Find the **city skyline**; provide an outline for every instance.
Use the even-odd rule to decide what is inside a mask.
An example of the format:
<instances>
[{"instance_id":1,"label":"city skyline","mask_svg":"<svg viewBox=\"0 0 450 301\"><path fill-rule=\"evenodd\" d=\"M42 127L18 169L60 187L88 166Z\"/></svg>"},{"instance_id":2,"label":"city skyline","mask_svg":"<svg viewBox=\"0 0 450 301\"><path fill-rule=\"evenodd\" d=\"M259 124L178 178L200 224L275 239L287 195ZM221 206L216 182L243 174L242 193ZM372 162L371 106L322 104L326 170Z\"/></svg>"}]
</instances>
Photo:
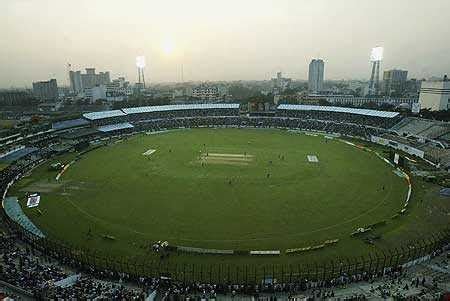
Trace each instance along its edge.
<instances>
[{"instance_id":1,"label":"city skyline","mask_svg":"<svg viewBox=\"0 0 450 301\"><path fill-rule=\"evenodd\" d=\"M269 80L279 70L291 78L307 80L309 62L316 57L323 58L327 66L326 79L370 79L370 48L380 45L386 49L381 69L406 69L411 77L441 76L450 70L448 31L445 15L450 11L450 2L441 0L423 1L380 1L376 2L358 0L340 1L251 1L242 2L232 1L211 3L204 1L169 1L162 3L154 1L133 1L127 6L107 1L79 1L75 6L67 1L18 1L6 0L0 6L0 32L5 43L0 48L0 68L9 71L0 73L0 88L31 87L32 82L56 78L61 85L68 85L67 63L71 63L74 71L92 67L111 72L111 78L124 76L132 82L137 82L135 56L144 55L148 62L145 76L148 83L181 81L181 68L186 81L253 80Z\"/></svg>"}]
</instances>

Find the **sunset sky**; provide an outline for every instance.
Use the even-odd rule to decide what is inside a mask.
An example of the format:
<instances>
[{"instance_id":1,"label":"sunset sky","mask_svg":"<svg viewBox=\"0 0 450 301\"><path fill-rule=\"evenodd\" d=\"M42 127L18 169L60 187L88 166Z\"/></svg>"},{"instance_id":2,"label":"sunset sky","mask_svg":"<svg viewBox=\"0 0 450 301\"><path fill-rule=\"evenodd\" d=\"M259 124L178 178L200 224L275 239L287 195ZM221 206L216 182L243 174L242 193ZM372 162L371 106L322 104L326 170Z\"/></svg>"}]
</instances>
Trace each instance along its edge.
<instances>
[{"instance_id":1,"label":"sunset sky","mask_svg":"<svg viewBox=\"0 0 450 301\"><path fill-rule=\"evenodd\" d=\"M56 78L61 86L67 83L66 64L71 63L74 70L95 67L99 71L111 71L112 78L123 75L132 82L136 82L135 56L144 55L147 61L146 78L150 82L181 81L181 65L183 65L185 80L254 80L269 79L278 70L295 79L306 79L309 61L316 56L325 59L325 79L367 79L370 75L369 53L372 47L379 45L385 48L383 68L400 68L410 71L409 77L439 76L450 72L450 0L444 0L265 0L184 0L145 1L83 0L77 1L55 0L1 0L0 8L0 88L31 86L32 81Z\"/></svg>"}]
</instances>

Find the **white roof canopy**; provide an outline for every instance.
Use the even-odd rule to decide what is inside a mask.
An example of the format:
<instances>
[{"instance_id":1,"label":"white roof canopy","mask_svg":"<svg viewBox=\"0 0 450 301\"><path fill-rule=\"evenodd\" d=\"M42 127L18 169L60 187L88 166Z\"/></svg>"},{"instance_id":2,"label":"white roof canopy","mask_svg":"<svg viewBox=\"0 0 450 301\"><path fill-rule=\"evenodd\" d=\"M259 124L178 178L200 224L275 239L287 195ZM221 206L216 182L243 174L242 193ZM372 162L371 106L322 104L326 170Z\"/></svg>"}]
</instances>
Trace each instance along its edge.
<instances>
[{"instance_id":1,"label":"white roof canopy","mask_svg":"<svg viewBox=\"0 0 450 301\"><path fill-rule=\"evenodd\" d=\"M83 114L83 117L89 120L96 120L115 117L124 116L130 114L148 113L157 112L171 111L184 110L192 110L215 109L239 109L240 104L236 103L228 103L226 104L192 104L172 105L150 106L137 107L129 108L124 108L120 110L116 110L96 112L87 113Z\"/></svg>"},{"instance_id":2,"label":"white roof canopy","mask_svg":"<svg viewBox=\"0 0 450 301\"><path fill-rule=\"evenodd\" d=\"M83 114L83 117L89 120L95 120L107 118L117 117L121 116L125 116L126 114L120 110L110 110L112 111L107 111L95 112L87 113Z\"/></svg>"},{"instance_id":3,"label":"white roof canopy","mask_svg":"<svg viewBox=\"0 0 450 301\"><path fill-rule=\"evenodd\" d=\"M127 114L149 113L154 112L172 111L181 110L191 110L214 109L239 109L239 104L232 103L234 104L195 104L173 105L149 106L143 107L125 108L121 110Z\"/></svg>"},{"instance_id":4,"label":"white roof canopy","mask_svg":"<svg viewBox=\"0 0 450 301\"><path fill-rule=\"evenodd\" d=\"M133 128L133 125L127 122L125 123L114 124L97 127L100 132L107 132L124 129Z\"/></svg>"},{"instance_id":5,"label":"white roof canopy","mask_svg":"<svg viewBox=\"0 0 450 301\"><path fill-rule=\"evenodd\" d=\"M319 111L330 112L345 113L362 115L369 116L387 118L394 118L400 114L397 112L382 111L366 109L348 108L344 107L328 106L303 105L281 104L277 108L277 110L285 110L308 111Z\"/></svg>"}]
</instances>

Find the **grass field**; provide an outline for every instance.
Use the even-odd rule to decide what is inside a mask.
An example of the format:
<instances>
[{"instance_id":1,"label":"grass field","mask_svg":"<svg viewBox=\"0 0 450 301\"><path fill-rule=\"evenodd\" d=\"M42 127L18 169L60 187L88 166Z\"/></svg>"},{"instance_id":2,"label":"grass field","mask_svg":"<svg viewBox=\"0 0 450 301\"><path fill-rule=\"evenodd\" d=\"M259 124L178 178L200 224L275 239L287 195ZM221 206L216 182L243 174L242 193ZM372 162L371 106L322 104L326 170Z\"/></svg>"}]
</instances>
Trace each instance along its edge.
<instances>
[{"instance_id":1,"label":"grass field","mask_svg":"<svg viewBox=\"0 0 450 301\"><path fill-rule=\"evenodd\" d=\"M7 129L14 127L14 125L18 122L15 120L6 120L0 119L0 129L4 128Z\"/></svg>"},{"instance_id":2,"label":"grass field","mask_svg":"<svg viewBox=\"0 0 450 301\"><path fill-rule=\"evenodd\" d=\"M97 249L114 256L147 257L152 259L155 255L147 247L156 240L167 240L170 244L205 248L247 250L283 250L318 244L330 239L340 239L335 246L312 252L261 259L248 256L229 256L178 254L171 257L172 261L195 262L281 262L288 263L368 253L375 248L394 246L445 226L448 222L448 207L434 193L433 187L421 182L415 182L409 215L393 220L389 218L400 210L407 194L407 181L394 173L391 167L372 153L346 144L341 141L278 130L234 129L194 129L176 131L155 135L139 135L100 148L86 154L68 168L59 181L55 180L57 172L48 170L48 166L57 161L68 163L75 158L76 154L69 154L46 163L16 184L10 194L19 196L25 208L25 192L41 192L40 214L34 209L25 209L26 214L49 236L82 248ZM383 236L375 245L369 245L349 236L356 228L375 223L387 219L389 224L376 231ZM308 162L307 155L317 156L318 163ZM104 240L103 235L113 236L116 240ZM87 234L90 228L93 234L91 238Z\"/></svg>"}]
</instances>

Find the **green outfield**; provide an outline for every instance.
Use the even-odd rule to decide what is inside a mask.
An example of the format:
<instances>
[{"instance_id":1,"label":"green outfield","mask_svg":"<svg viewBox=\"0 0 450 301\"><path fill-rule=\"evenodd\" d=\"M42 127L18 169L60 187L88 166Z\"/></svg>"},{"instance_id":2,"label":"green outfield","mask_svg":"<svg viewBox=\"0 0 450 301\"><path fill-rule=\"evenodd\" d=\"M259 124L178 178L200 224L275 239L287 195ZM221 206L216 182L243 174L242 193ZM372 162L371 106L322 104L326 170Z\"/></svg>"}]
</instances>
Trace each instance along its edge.
<instances>
[{"instance_id":1,"label":"green outfield","mask_svg":"<svg viewBox=\"0 0 450 301\"><path fill-rule=\"evenodd\" d=\"M147 247L154 241L161 240L173 245L203 248L241 250L280 250L282 254L276 257L254 257L247 255L199 255L177 253L168 259L175 262L225 262L248 263L268 262L291 263L363 254L381 247L392 247L444 227L449 217L438 215L443 202L436 195L433 186L413 180L413 194L407 214L391 219L403 206L408 188L406 179L393 172L393 168L373 153L347 144L340 140L279 130L235 129L190 129L152 135L139 134L124 140L120 140L82 155L80 159L71 164L59 180L55 180L57 172L49 170L49 164L57 162L69 163L77 156L73 153L51 160L38 168L15 185L9 194L20 198L24 208L26 192L41 192L41 205L37 208L23 210L38 227L50 237L83 249L96 249L113 256L159 258ZM350 235L355 229L383 221L387 223L374 231L381 237L372 245ZM339 239L338 243L320 250L291 255L284 254L286 249L314 246L333 239ZM315 157L318 162L309 162L308 156ZM373 147L382 154L382 149Z\"/></svg>"}]
</instances>

